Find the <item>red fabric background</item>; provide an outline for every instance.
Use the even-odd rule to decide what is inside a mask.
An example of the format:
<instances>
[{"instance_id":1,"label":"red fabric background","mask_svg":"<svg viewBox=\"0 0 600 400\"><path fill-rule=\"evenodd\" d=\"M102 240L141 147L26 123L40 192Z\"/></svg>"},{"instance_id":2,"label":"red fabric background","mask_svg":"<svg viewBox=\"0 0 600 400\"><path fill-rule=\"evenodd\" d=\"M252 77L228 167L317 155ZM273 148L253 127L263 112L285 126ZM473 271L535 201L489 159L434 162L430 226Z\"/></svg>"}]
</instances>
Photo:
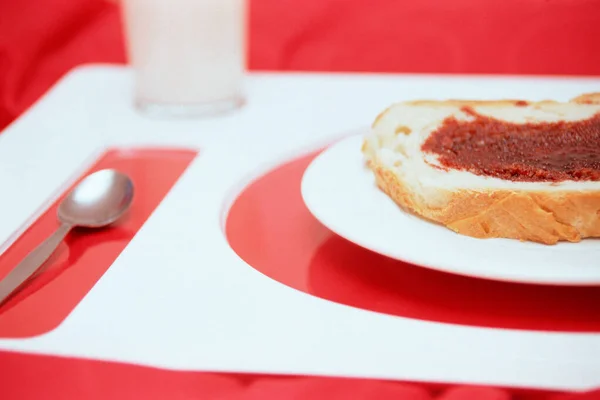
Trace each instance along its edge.
<instances>
[{"instance_id":1,"label":"red fabric background","mask_svg":"<svg viewBox=\"0 0 600 400\"><path fill-rule=\"evenodd\" d=\"M249 68L271 70L361 71L600 75L600 0L260 0L250 0ZM125 58L118 8L114 3L102 0L1 0L0 5L0 129L17 116L65 73L76 65L92 62L123 63Z\"/></svg>"},{"instance_id":2,"label":"red fabric background","mask_svg":"<svg viewBox=\"0 0 600 400\"><path fill-rule=\"evenodd\" d=\"M219 374L165 370L131 365L89 360L0 352L0 394L3 400L55 399L66 400L128 400L133 399L156 400L190 400L194 399L211 400L317 400L321 399L332 400L600 400L600 391L570 394L542 391L469 386L453 386L442 384L422 384L361 379L267 376L244 374Z\"/></svg>"},{"instance_id":3,"label":"red fabric background","mask_svg":"<svg viewBox=\"0 0 600 400\"><path fill-rule=\"evenodd\" d=\"M488 73L600 75L600 0L252 0L250 11L249 67L253 69L276 70ZM219 398L251 399L284 398L378 398L421 399L432 398L427 389L385 382L350 380L235 378L223 375L176 373L114 364L0 353L1 398L7 398ZM82 63L97 62L121 63L126 61L117 6L104 0L0 0L0 130L29 106L68 70ZM472 389L457 388L436 393L442 399L503 399L511 397L508 393L489 389L474 393ZM598 392L577 397L583 399L598 398Z\"/></svg>"}]
</instances>

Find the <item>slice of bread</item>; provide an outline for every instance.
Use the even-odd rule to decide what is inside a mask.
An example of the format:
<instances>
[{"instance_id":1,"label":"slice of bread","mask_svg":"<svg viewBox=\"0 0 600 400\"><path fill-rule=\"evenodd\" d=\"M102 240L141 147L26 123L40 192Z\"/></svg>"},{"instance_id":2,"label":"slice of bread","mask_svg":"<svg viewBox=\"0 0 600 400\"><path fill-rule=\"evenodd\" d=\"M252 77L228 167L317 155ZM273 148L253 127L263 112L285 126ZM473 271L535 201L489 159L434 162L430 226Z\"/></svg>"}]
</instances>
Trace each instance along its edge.
<instances>
[{"instance_id":1,"label":"slice of bread","mask_svg":"<svg viewBox=\"0 0 600 400\"><path fill-rule=\"evenodd\" d=\"M512 123L531 123L586 120L600 112L600 92L580 96L566 103L552 101L526 102L519 100L479 101L416 101L394 104L379 115L365 138L362 150L368 165L375 174L377 185L399 205L404 209L427 219L441 224L458 233L478 238L507 238L551 244L563 241L577 242L586 237L600 237L600 180L521 181L488 176L460 168L450 168L440 165L437 154L422 150L422 144L450 117L468 122L470 115L464 111L466 107L480 115Z\"/></svg>"}]
</instances>

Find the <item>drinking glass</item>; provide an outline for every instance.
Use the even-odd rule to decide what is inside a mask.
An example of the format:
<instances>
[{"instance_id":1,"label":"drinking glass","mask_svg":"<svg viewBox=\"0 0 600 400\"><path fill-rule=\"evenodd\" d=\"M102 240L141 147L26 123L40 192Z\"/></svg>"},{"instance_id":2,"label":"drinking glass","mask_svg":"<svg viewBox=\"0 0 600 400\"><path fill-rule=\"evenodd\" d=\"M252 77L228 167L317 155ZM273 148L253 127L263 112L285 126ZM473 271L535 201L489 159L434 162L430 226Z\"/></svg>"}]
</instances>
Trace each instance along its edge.
<instances>
[{"instance_id":1,"label":"drinking glass","mask_svg":"<svg viewBox=\"0 0 600 400\"><path fill-rule=\"evenodd\" d=\"M194 116L213 115L238 108L244 103L243 80L245 69L245 42L246 0L122 0L127 52L135 77L135 106L146 113L170 116Z\"/></svg>"}]
</instances>

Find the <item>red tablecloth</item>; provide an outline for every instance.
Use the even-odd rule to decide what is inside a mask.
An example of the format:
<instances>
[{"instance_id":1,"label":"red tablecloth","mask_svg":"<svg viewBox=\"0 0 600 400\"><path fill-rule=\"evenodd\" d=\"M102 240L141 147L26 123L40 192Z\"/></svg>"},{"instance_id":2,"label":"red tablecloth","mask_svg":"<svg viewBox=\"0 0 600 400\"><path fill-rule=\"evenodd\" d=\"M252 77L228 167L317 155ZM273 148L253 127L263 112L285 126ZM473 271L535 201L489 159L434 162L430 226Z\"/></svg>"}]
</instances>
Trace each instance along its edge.
<instances>
[{"instance_id":1,"label":"red tablecloth","mask_svg":"<svg viewBox=\"0 0 600 400\"><path fill-rule=\"evenodd\" d=\"M550 74L600 75L600 0L256 0L252 0L250 10L249 68L253 69L288 70L426 72ZM124 62L125 58L118 8L114 3L103 0L2 0L0 4L0 129L17 116L67 71L78 64L90 62Z\"/></svg>"},{"instance_id":2,"label":"red tablecloth","mask_svg":"<svg viewBox=\"0 0 600 400\"><path fill-rule=\"evenodd\" d=\"M252 0L248 67L252 69L281 70L483 73L600 75L600 0L488 0ZM516 392L490 388L455 387L360 380L267 377L176 372L118 364L7 353L0 352L0 396L4 399L52 398L71 399L91 398L250 399L350 398L407 399L507 399L513 396L530 399L556 398L599 399L600 392L572 396L537 392ZM125 55L117 5L102 0L0 0L0 130L15 118L73 66L90 62L124 63Z\"/></svg>"},{"instance_id":3,"label":"red tablecloth","mask_svg":"<svg viewBox=\"0 0 600 400\"><path fill-rule=\"evenodd\" d=\"M156 400L269 400L273 399L284 400L317 399L338 400L595 400L600 399L600 391L572 394L539 391L472 386L454 386L437 383L423 384L361 379L267 376L244 374L219 374L195 372L184 372L89 360L79 360L56 357L0 352L0 395L3 400L36 400L41 399L80 400L84 399L99 400L129 400L133 399Z\"/></svg>"}]
</instances>

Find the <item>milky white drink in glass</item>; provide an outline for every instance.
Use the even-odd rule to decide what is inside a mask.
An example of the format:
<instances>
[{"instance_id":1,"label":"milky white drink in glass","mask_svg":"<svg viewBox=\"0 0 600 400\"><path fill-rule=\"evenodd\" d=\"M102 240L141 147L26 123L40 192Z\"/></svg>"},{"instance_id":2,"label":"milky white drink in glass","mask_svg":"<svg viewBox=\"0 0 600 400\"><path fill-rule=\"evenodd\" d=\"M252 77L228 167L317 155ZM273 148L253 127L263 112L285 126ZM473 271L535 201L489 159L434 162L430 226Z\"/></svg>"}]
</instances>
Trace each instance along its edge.
<instances>
[{"instance_id":1,"label":"milky white drink in glass","mask_svg":"<svg viewBox=\"0 0 600 400\"><path fill-rule=\"evenodd\" d=\"M163 114L196 115L212 114L236 108L243 103L243 78L245 66L245 0L123 0L126 35L129 58L135 72L135 101L137 106L145 111Z\"/></svg>"}]
</instances>

